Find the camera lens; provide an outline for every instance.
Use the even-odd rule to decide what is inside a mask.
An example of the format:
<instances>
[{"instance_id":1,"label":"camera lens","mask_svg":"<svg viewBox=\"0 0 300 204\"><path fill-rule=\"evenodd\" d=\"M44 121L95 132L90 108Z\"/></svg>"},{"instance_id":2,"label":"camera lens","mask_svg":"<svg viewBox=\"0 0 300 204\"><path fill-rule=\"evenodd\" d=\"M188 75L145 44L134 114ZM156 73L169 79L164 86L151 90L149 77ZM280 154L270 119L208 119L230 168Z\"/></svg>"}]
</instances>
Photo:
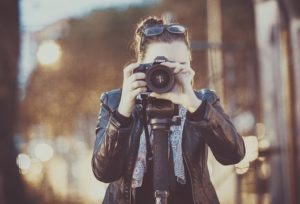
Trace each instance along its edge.
<instances>
[{"instance_id":1,"label":"camera lens","mask_svg":"<svg viewBox=\"0 0 300 204\"><path fill-rule=\"evenodd\" d=\"M170 78L168 74L165 70L157 70L156 72L152 73L151 78L151 83L157 88L161 88L159 89L166 87L170 80Z\"/></svg>"},{"instance_id":2,"label":"camera lens","mask_svg":"<svg viewBox=\"0 0 300 204\"><path fill-rule=\"evenodd\" d=\"M163 93L167 92L171 90L174 84L174 80L175 81L173 72L168 67L160 65L156 65L149 70L146 75L146 79L147 85L151 91L159 93Z\"/></svg>"}]
</instances>

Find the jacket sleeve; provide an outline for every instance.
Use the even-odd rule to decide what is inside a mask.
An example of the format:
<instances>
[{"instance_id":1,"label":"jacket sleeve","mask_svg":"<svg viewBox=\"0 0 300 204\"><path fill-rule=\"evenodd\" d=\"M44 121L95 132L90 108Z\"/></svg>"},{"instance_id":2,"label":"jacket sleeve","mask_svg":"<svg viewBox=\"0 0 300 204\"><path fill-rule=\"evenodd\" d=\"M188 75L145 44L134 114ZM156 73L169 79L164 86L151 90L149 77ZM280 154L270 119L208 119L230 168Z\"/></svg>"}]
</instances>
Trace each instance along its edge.
<instances>
[{"instance_id":1,"label":"jacket sleeve","mask_svg":"<svg viewBox=\"0 0 300 204\"><path fill-rule=\"evenodd\" d=\"M189 121L201 134L201 135L210 148L217 161L224 165L236 164L244 158L245 154L245 147L244 142L242 138L238 133L236 129L231 121L229 117L224 111L220 104L219 99L213 91L209 90L206 90L202 92L203 95L198 96L203 102L205 107L205 111L203 116L201 120L197 121Z\"/></svg>"},{"instance_id":2,"label":"jacket sleeve","mask_svg":"<svg viewBox=\"0 0 300 204\"><path fill-rule=\"evenodd\" d=\"M129 138L131 127L122 127L120 123L115 116L115 112L110 109L108 105L109 97L107 93L101 94L101 100L98 121L96 128L96 137L92 159L92 169L94 174L97 179L101 181L106 183L118 180L121 176L124 169L126 158L127 153L129 146Z\"/></svg>"}]
</instances>

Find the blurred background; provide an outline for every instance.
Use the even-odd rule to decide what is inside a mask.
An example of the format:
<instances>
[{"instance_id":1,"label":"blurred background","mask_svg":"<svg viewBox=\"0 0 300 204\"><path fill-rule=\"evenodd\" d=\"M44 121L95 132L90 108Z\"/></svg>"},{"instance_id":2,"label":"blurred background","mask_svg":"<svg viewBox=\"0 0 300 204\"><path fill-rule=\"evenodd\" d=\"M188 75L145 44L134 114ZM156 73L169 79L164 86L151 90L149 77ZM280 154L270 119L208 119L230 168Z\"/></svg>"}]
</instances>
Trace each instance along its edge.
<instances>
[{"instance_id":1,"label":"blurred background","mask_svg":"<svg viewBox=\"0 0 300 204\"><path fill-rule=\"evenodd\" d=\"M269 203L292 204L300 203L300 89L300 42L300 2L295 0L119 0L0 0L0 204L7 204L67 204L86 204L101 203L107 185L96 180L91 171L91 162L100 95L104 91L121 87L122 81L122 70L125 64L135 59L132 44L136 23L148 15L166 16L175 19L188 27L191 38L193 60L192 67L196 71L195 82L195 89L208 87L216 90L226 111L230 116L246 144L247 154L244 160L235 166L221 166L211 156L208 162L212 179L222 204L265 204Z\"/></svg>"}]
</instances>

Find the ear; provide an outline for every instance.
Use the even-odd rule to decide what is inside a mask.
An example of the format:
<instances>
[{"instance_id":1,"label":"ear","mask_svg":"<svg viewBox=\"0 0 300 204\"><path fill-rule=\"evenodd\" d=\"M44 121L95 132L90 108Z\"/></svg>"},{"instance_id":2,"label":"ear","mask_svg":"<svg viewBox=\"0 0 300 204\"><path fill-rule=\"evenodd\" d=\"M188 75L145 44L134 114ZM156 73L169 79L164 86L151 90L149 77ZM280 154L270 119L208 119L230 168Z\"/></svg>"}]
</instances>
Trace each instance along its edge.
<instances>
[{"instance_id":1,"label":"ear","mask_svg":"<svg viewBox=\"0 0 300 204\"><path fill-rule=\"evenodd\" d=\"M143 58L142 53L138 53L137 60L138 63L142 63L143 62Z\"/></svg>"},{"instance_id":2,"label":"ear","mask_svg":"<svg viewBox=\"0 0 300 204\"><path fill-rule=\"evenodd\" d=\"M189 57L190 63L192 60L192 54L190 49L189 51Z\"/></svg>"}]
</instances>

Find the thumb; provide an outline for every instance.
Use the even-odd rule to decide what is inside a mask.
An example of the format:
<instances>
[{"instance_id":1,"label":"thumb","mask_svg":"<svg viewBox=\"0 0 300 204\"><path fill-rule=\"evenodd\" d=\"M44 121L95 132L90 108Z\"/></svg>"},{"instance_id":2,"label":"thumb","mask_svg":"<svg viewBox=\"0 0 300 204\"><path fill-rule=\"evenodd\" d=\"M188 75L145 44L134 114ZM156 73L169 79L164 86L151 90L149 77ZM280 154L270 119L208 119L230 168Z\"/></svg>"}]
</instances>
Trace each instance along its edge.
<instances>
[{"instance_id":1,"label":"thumb","mask_svg":"<svg viewBox=\"0 0 300 204\"><path fill-rule=\"evenodd\" d=\"M152 92L151 94L150 92L150 97L159 98L157 99L162 99L162 94L156 93L157 92Z\"/></svg>"}]
</instances>

